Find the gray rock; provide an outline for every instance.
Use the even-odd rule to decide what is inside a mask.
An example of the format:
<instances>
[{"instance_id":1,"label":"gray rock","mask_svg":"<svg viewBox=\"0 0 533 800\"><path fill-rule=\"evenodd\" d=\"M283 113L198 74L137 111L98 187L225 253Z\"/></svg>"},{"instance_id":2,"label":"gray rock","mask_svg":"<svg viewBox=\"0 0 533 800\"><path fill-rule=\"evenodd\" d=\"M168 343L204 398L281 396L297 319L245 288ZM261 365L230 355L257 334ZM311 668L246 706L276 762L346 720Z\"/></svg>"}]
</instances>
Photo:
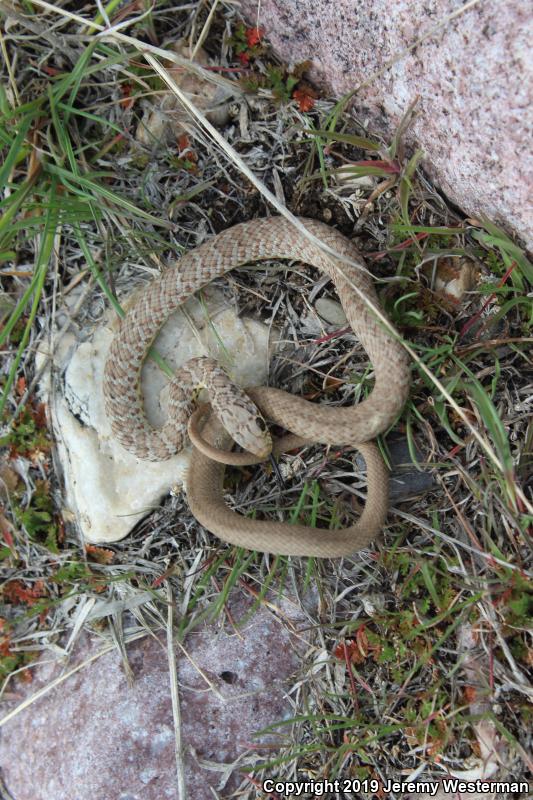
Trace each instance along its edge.
<instances>
[{"instance_id":1,"label":"gray rock","mask_svg":"<svg viewBox=\"0 0 533 800\"><path fill-rule=\"evenodd\" d=\"M429 492L434 486L433 476L424 466L424 457L422 452L417 448L415 455L420 467L413 462L406 439L400 436L390 435L386 441L387 453L390 464L389 485L389 503L393 505ZM356 451L354 460L361 471L366 472L366 468L363 456Z\"/></svg>"},{"instance_id":2,"label":"gray rock","mask_svg":"<svg viewBox=\"0 0 533 800\"><path fill-rule=\"evenodd\" d=\"M365 0L355 3L349 0L307 2L299 0L242 0L241 8L253 25L263 25L275 50L289 63L312 62L310 77L340 97L368 81L369 85L357 90L353 103L358 117L369 122L369 128L390 136L413 100L419 95L418 113L408 132L408 141L421 147L426 154L424 166L434 181L457 204L471 215L482 213L516 231L530 248L533 244L533 211L529 199L533 176L530 148L533 124L533 61L530 56L533 33L533 18L526 3L516 0L499 3L478 3L445 24L416 48L406 52L408 47L465 3L430 0Z\"/></svg>"},{"instance_id":3,"label":"gray rock","mask_svg":"<svg viewBox=\"0 0 533 800\"><path fill-rule=\"evenodd\" d=\"M409 451L407 440L402 438L388 437L387 446L390 457L391 465L389 492L389 498L391 505L428 492L434 487L434 481L432 475L422 467L424 459L423 454L417 450L416 457L421 465L420 469L414 464Z\"/></svg>"},{"instance_id":4,"label":"gray rock","mask_svg":"<svg viewBox=\"0 0 533 800\"><path fill-rule=\"evenodd\" d=\"M341 327L347 325L347 320L346 315L340 303L329 298L318 298L315 303L316 312L328 323Z\"/></svg>"},{"instance_id":5,"label":"gray rock","mask_svg":"<svg viewBox=\"0 0 533 800\"><path fill-rule=\"evenodd\" d=\"M148 636L127 646L127 653L134 680L130 686L117 651L112 651L95 660L15 715L0 729L0 773L14 800L127 800L177 800L175 737L165 641ZM286 599L273 598L281 613L277 615L262 607L237 631L232 627L212 623L188 634L183 649L176 648L187 800L213 800L212 786L224 797L248 779L237 769L267 745L279 740L279 735L267 734L256 737L255 732L292 714L286 694L292 675L298 671L306 634L291 635L287 628L303 628L306 622L299 608ZM32 684L18 684L11 703L2 702L2 716L62 674L61 664L43 663L36 669ZM233 620L242 620L250 608L250 601L234 597L229 604ZM87 638L74 659L80 664L101 647Z\"/></svg>"}]
</instances>

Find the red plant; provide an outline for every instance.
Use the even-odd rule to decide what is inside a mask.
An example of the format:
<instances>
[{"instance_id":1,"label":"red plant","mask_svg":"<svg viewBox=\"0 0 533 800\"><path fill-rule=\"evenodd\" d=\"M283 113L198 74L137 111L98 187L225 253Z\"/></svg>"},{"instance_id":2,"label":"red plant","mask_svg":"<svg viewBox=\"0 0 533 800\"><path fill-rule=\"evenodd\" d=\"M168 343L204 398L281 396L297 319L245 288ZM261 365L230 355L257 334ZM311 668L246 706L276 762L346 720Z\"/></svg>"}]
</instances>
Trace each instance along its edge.
<instances>
[{"instance_id":1,"label":"red plant","mask_svg":"<svg viewBox=\"0 0 533 800\"><path fill-rule=\"evenodd\" d=\"M247 28L245 32L245 36L249 48L252 48L259 44L264 35L264 29L257 27Z\"/></svg>"},{"instance_id":2,"label":"red plant","mask_svg":"<svg viewBox=\"0 0 533 800\"><path fill-rule=\"evenodd\" d=\"M310 111L314 106L316 97L312 89L305 85L301 88L295 89L292 95L293 99L297 101L299 109L303 112Z\"/></svg>"},{"instance_id":3,"label":"red plant","mask_svg":"<svg viewBox=\"0 0 533 800\"><path fill-rule=\"evenodd\" d=\"M42 597L46 594L43 580L36 581L32 587L26 586L22 581L16 580L10 580L4 586L2 592L5 599L13 604L25 604L29 606L33 605Z\"/></svg>"}]
</instances>

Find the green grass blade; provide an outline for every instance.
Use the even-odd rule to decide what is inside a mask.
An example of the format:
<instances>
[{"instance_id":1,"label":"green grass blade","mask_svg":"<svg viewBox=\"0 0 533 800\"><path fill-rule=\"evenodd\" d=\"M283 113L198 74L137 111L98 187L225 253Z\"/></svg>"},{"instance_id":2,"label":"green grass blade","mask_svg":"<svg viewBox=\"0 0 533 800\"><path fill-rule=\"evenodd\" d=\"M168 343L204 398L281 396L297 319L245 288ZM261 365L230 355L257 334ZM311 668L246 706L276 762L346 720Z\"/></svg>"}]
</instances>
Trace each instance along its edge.
<instances>
[{"instance_id":1,"label":"green grass blade","mask_svg":"<svg viewBox=\"0 0 533 800\"><path fill-rule=\"evenodd\" d=\"M306 129L307 132L312 131L313 139L319 162L320 172L325 191L328 187L328 177L323 148L324 144L323 138L312 128L310 129ZM313 124L311 120L309 120L309 125Z\"/></svg>"},{"instance_id":2,"label":"green grass blade","mask_svg":"<svg viewBox=\"0 0 533 800\"><path fill-rule=\"evenodd\" d=\"M465 364L453 356L454 362L468 375L468 381L463 382L463 388L472 399L494 444L500 459L505 468L508 477L513 471L513 461L507 433L499 414L483 386Z\"/></svg>"},{"instance_id":3,"label":"green grass blade","mask_svg":"<svg viewBox=\"0 0 533 800\"><path fill-rule=\"evenodd\" d=\"M445 227L436 227L416 225L411 225L403 223L394 223L390 225L390 230L401 233L426 233L430 235L442 235L459 234L465 231L460 227L455 228Z\"/></svg>"},{"instance_id":4,"label":"green grass blade","mask_svg":"<svg viewBox=\"0 0 533 800\"><path fill-rule=\"evenodd\" d=\"M120 304L111 291L101 272L98 268L93 258L81 228L79 224L75 224L74 229L77 240L87 262L88 266L109 302L120 317L122 318L126 315ZM174 372L155 348L151 347L148 352L148 357L150 357L166 375L172 378L174 376Z\"/></svg>"},{"instance_id":5,"label":"green grass blade","mask_svg":"<svg viewBox=\"0 0 533 800\"><path fill-rule=\"evenodd\" d=\"M119 134L123 134L124 130L112 122L104 118L62 102L58 102L56 107L65 112L85 118L112 130Z\"/></svg>"},{"instance_id":6,"label":"green grass blade","mask_svg":"<svg viewBox=\"0 0 533 800\"><path fill-rule=\"evenodd\" d=\"M533 266L524 254L523 250L510 239L504 232L482 215L481 216L481 221L487 231L476 230L472 232L473 237L485 245L489 247L497 248L503 257L507 267L509 267L509 258L515 260L523 277L533 286Z\"/></svg>"},{"instance_id":7,"label":"green grass blade","mask_svg":"<svg viewBox=\"0 0 533 800\"><path fill-rule=\"evenodd\" d=\"M76 159L73 151L71 142L67 130L67 119L60 119L53 93L50 86L48 87L49 103L53 125L56 133L57 139L61 149L62 156L59 160L59 164L63 164L66 156L70 165L71 170L77 174L78 170Z\"/></svg>"},{"instance_id":8,"label":"green grass blade","mask_svg":"<svg viewBox=\"0 0 533 800\"><path fill-rule=\"evenodd\" d=\"M409 205L409 201L413 188L411 179L415 172L419 162L423 155L423 151L418 149L411 158L402 175L400 182L400 202L403 220L406 226L410 228L410 220L408 207Z\"/></svg>"},{"instance_id":9,"label":"green grass blade","mask_svg":"<svg viewBox=\"0 0 533 800\"><path fill-rule=\"evenodd\" d=\"M28 286L21 297L6 323L0 332L0 346L4 345L24 311L39 282L39 275L37 271L35 271L29 285Z\"/></svg>"},{"instance_id":10,"label":"green grass blade","mask_svg":"<svg viewBox=\"0 0 533 800\"><path fill-rule=\"evenodd\" d=\"M11 204L0 219L0 247L5 248L7 244L13 237L12 221L32 189L34 181L32 178L21 185L15 194L11 196Z\"/></svg>"},{"instance_id":11,"label":"green grass blade","mask_svg":"<svg viewBox=\"0 0 533 800\"><path fill-rule=\"evenodd\" d=\"M33 299L28 319L26 323L23 335L7 377L0 401L0 418L2 417L8 397L16 377L22 356L26 348L41 299L44 283L46 277L48 264L52 253L57 227L57 214L50 210L46 218L39 251L35 267L35 274L32 283L34 288ZM57 190L54 182L50 189L50 196Z\"/></svg>"},{"instance_id":12,"label":"green grass blade","mask_svg":"<svg viewBox=\"0 0 533 800\"><path fill-rule=\"evenodd\" d=\"M370 139L352 134L339 133L335 131L319 129L305 129L304 132L315 138L321 137L322 138L329 142L335 141L349 144L362 149L373 151L379 151L381 147L380 143Z\"/></svg>"},{"instance_id":13,"label":"green grass blade","mask_svg":"<svg viewBox=\"0 0 533 800\"><path fill-rule=\"evenodd\" d=\"M87 64L92 55L97 42L91 42L81 55L73 69L69 72L65 74L55 86L53 91L54 95L55 103L58 103L65 94L70 90L68 104L72 105L79 90L82 81L86 75L86 70Z\"/></svg>"},{"instance_id":14,"label":"green grass blade","mask_svg":"<svg viewBox=\"0 0 533 800\"><path fill-rule=\"evenodd\" d=\"M32 117L24 117L20 124L18 132L6 156L3 164L0 168L0 187L4 187L7 181L7 178L20 157L20 152L24 142L32 121Z\"/></svg>"},{"instance_id":15,"label":"green grass blade","mask_svg":"<svg viewBox=\"0 0 533 800\"><path fill-rule=\"evenodd\" d=\"M121 208L134 217L138 217L150 222L155 225L169 229L173 226L165 220L161 220L147 212L138 208L135 204L87 177L75 174L60 167L49 164L45 166L48 172L61 178L77 195L89 200L95 200L99 197L103 198L115 206ZM79 184L79 189L71 184Z\"/></svg>"},{"instance_id":16,"label":"green grass blade","mask_svg":"<svg viewBox=\"0 0 533 800\"><path fill-rule=\"evenodd\" d=\"M123 0L109 0L109 2L104 6L104 10L108 17L109 18L120 4ZM92 34L99 28L96 27L102 25L105 21L100 11L99 11L95 18L94 22L96 26L90 26L87 33Z\"/></svg>"},{"instance_id":17,"label":"green grass blade","mask_svg":"<svg viewBox=\"0 0 533 800\"><path fill-rule=\"evenodd\" d=\"M341 176L348 174L352 174L358 176L376 176L388 179L394 176L395 173L389 171L378 167L364 166L355 166L349 166L341 167L335 170L334 173Z\"/></svg>"}]
</instances>

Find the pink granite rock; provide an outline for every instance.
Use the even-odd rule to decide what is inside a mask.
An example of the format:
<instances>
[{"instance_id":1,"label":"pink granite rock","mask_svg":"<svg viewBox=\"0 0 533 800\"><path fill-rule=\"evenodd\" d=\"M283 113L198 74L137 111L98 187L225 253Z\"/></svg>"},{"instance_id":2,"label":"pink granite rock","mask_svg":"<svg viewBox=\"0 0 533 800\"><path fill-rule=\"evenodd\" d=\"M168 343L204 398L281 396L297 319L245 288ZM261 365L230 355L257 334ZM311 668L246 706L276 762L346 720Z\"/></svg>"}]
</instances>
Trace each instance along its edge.
<instances>
[{"instance_id":1,"label":"pink granite rock","mask_svg":"<svg viewBox=\"0 0 533 800\"><path fill-rule=\"evenodd\" d=\"M530 249L533 245L533 208L530 198L533 181L533 161L531 154L533 119L533 61L530 54L533 35L533 14L523 0L472 4L448 0L338 0L334 4L327 0L241 0L242 9L252 24L259 24L282 59L293 64L309 59L314 63L310 77L340 97L371 78L391 60L462 5L469 7L411 52L406 53L355 95L354 108L359 118L369 120L369 129L390 135L412 101L419 95L417 118L411 125L408 140L425 150L425 170L450 199L470 215L482 213L520 235Z\"/></svg>"},{"instance_id":2,"label":"pink granite rock","mask_svg":"<svg viewBox=\"0 0 533 800\"><path fill-rule=\"evenodd\" d=\"M16 715L0 729L0 775L14 800L178 800L174 729L165 641L147 637L128 646L127 651L134 678L130 687L116 650L100 657ZM223 774L223 767L249 751L268 756L276 735L253 736L256 730L292 714L286 695L290 677L301 667L298 643L306 640L292 635L288 629L304 625L301 611L286 601L281 602L282 616L260 608L238 632L229 625L209 624L188 635L184 643L189 659L177 648L179 692L182 720L181 731L186 767L187 800L211 800L215 796L209 787L217 787L221 798L247 780L244 773ZM59 665L40 665L31 686L17 686L17 695L9 705L14 706L62 673ZM86 640L73 661L78 664L101 648L100 642ZM241 599L231 604L232 618L239 622L250 608L250 603ZM0 718L8 712L8 703L1 704Z\"/></svg>"}]
</instances>

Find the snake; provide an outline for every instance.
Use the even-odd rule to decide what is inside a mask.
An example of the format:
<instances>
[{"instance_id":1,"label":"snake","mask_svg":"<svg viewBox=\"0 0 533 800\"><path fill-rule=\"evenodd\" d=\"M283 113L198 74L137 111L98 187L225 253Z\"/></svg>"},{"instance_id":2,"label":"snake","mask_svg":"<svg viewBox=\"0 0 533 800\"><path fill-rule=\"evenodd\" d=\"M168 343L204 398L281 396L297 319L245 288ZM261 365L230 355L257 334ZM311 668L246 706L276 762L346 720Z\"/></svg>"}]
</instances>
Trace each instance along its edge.
<instances>
[{"instance_id":1,"label":"snake","mask_svg":"<svg viewBox=\"0 0 533 800\"><path fill-rule=\"evenodd\" d=\"M303 236L289 219L280 216L255 219L229 227L185 254L141 291L123 318L108 351L104 368L103 395L112 433L121 446L141 460L159 461L171 458L189 443L189 435L194 443L186 483L187 499L191 512L205 528L228 543L272 554L330 557L348 556L363 548L379 535L388 512L388 472L374 438L389 428L403 409L410 389L410 369L407 354L396 331L381 308L369 270L354 243L330 225L309 218L297 218L311 236ZM146 417L141 390L141 369L150 347L166 319L192 295L232 269L269 259L311 265L331 278L349 324L368 355L374 371L374 386L366 398L354 405L341 407L317 403L270 386L239 388L215 360L202 355L183 364L170 381L167 417L162 426L154 427ZM359 449L367 465L368 492L361 518L345 529L329 530L275 521L248 519L226 506L223 483L226 463L259 463L270 456L313 443L351 447ZM272 443L266 419L289 431L281 441ZM200 406L195 402L200 388L206 388L210 403ZM230 453L235 442L245 449L245 454Z\"/></svg>"}]
</instances>

